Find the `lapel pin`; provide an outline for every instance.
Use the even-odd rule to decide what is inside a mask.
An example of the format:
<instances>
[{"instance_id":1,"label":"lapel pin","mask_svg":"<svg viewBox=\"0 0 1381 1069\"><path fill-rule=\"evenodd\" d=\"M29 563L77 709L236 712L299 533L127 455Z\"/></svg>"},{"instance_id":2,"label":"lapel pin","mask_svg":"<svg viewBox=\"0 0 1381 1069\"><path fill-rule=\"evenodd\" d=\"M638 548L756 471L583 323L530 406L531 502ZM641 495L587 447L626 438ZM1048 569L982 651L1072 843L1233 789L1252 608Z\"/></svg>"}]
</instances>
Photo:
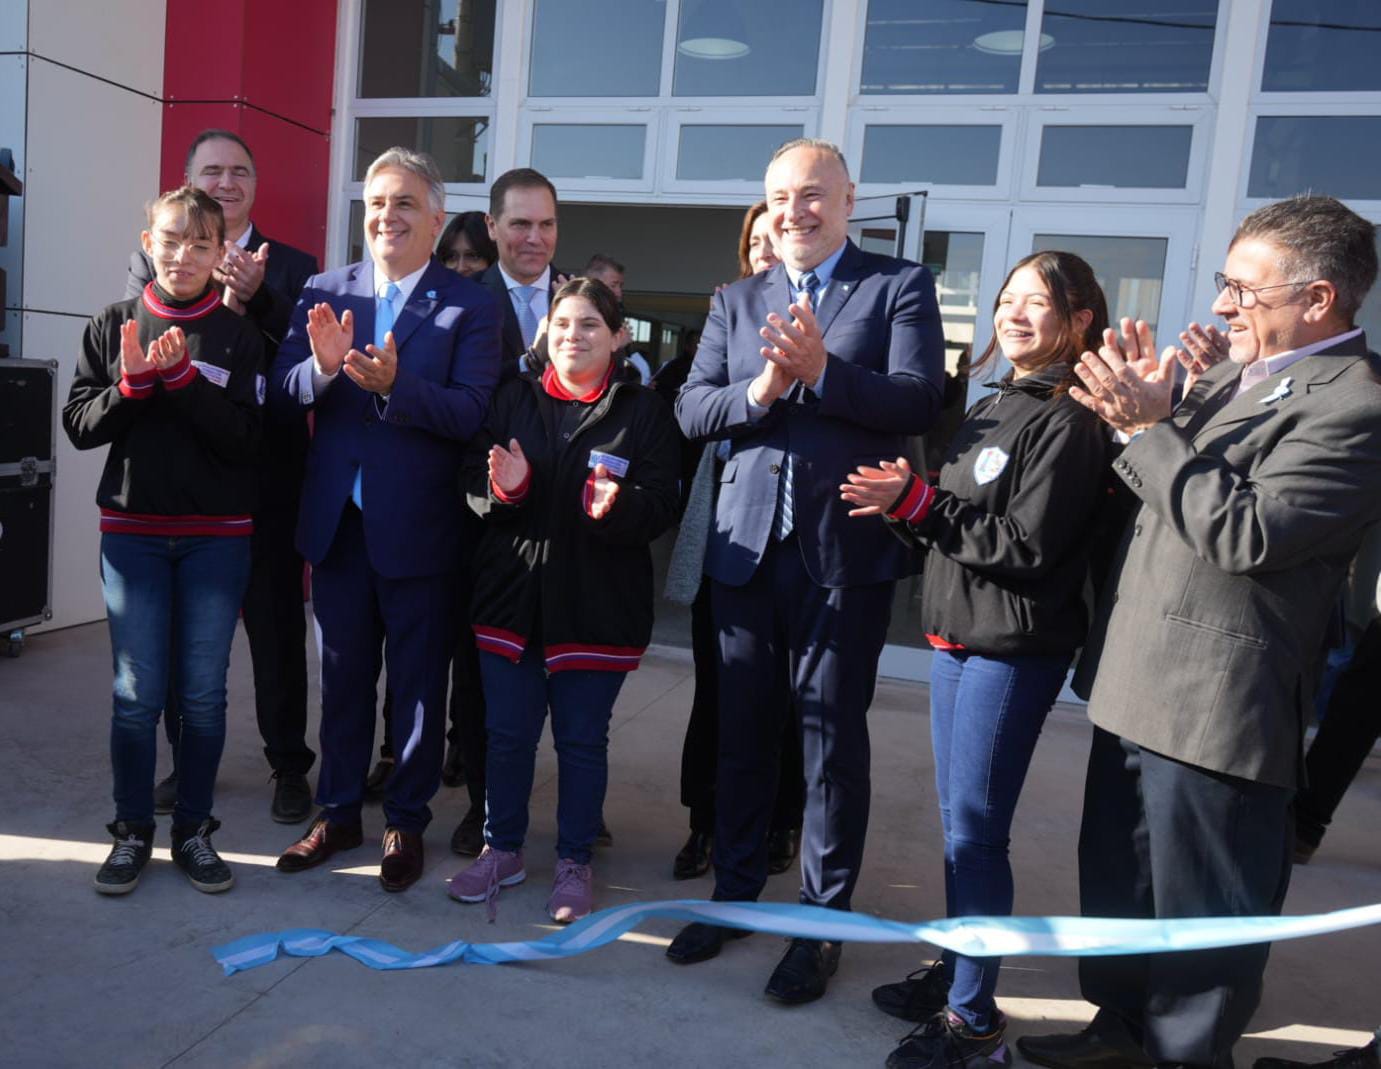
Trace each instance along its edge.
<instances>
[{"instance_id":1,"label":"lapel pin","mask_svg":"<svg viewBox=\"0 0 1381 1069\"><path fill-rule=\"evenodd\" d=\"M1291 387L1293 379L1287 376L1276 386L1272 392L1261 400L1261 404L1271 404L1289 397L1292 394Z\"/></svg>"},{"instance_id":2,"label":"lapel pin","mask_svg":"<svg viewBox=\"0 0 1381 1069\"><path fill-rule=\"evenodd\" d=\"M429 299L436 299L437 295L436 290L428 290L426 293L426 297Z\"/></svg>"}]
</instances>

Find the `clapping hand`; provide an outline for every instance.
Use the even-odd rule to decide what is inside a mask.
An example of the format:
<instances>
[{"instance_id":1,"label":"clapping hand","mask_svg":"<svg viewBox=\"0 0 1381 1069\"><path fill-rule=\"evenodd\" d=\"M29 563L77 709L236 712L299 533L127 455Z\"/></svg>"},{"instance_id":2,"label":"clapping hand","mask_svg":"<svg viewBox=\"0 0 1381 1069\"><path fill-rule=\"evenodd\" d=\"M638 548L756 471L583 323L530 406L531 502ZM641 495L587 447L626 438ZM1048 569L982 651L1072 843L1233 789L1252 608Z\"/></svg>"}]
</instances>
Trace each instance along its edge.
<instances>
[{"instance_id":1,"label":"clapping hand","mask_svg":"<svg viewBox=\"0 0 1381 1069\"><path fill-rule=\"evenodd\" d=\"M185 333L178 327L174 326L170 328L161 336L151 342L148 351L148 362L161 371L173 368L180 364L187 354Z\"/></svg>"},{"instance_id":2,"label":"clapping hand","mask_svg":"<svg viewBox=\"0 0 1381 1069\"><path fill-rule=\"evenodd\" d=\"M338 321L333 308L323 301L308 310L307 332L315 363L324 375L334 375L342 368L346 354L352 350L353 332L353 312L347 309Z\"/></svg>"},{"instance_id":3,"label":"clapping hand","mask_svg":"<svg viewBox=\"0 0 1381 1069\"><path fill-rule=\"evenodd\" d=\"M128 378L154 370L156 366L147 358L140 343L138 325L135 320L127 320L120 326L120 364L122 376Z\"/></svg>"},{"instance_id":4,"label":"clapping hand","mask_svg":"<svg viewBox=\"0 0 1381 1069\"><path fill-rule=\"evenodd\" d=\"M1120 332L1109 327L1104 333L1104 343L1096 353L1084 352L1074 369L1084 388L1071 387L1069 396L1094 412L1114 429L1130 435L1147 428L1171 415L1176 347L1168 347L1157 358L1153 334L1148 324L1123 317Z\"/></svg>"},{"instance_id":5,"label":"clapping hand","mask_svg":"<svg viewBox=\"0 0 1381 1069\"><path fill-rule=\"evenodd\" d=\"M600 520L609 512L618 496L620 486L611 476L606 466L602 463L597 463L593 471L592 491L587 511L593 519Z\"/></svg>"},{"instance_id":6,"label":"clapping hand","mask_svg":"<svg viewBox=\"0 0 1381 1069\"><path fill-rule=\"evenodd\" d=\"M229 295L233 295L240 306L233 309L243 314L243 308L253 297L263 282L269 251L268 243L263 243L256 252L250 253L233 241L225 241L224 246L224 258L215 272L216 279L226 287Z\"/></svg>"},{"instance_id":7,"label":"clapping hand","mask_svg":"<svg viewBox=\"0 0 1381 1069\"><path fill-rule=\"evenodd\" d=\"M882 460L880 467L861 465L846 477L848 481L840 486L840 496L847 503L854 506L847 514L852 517L884 515L900 498L913 474L909 462L903 457L898 457L895 462Z\"/></svg>"},{"instance_id":8,"label":"clapping hand","mask_svg":"<svg viewBox=\"0 0 1381 1069\"><path fill-rule=\"evenodd\" d=\"M491 484L503 494L511 497L517 493L528 479L531 469L518 440L515 438L510 440L508 450L498 444L492 446L488 455L488 473Z\"/></svg>"},{"instance_id":9,"label":"clapping hand","mask_svg":"<svg viewBox=\"0 0 1381 1069\"><path fill-rule=\"evenodd\" d=\"M352 349L344 356L344 371L349 378L362 388L374 393L384 395L389 394L396 378L398 361L396 343L392 331L387 331L382 347L367 344L365 353Z\"/></svg>"},{"instance_id":10,"label":"clapping hand","mask_svg":"<svg viewBox=\"0 0 1381 1069\"><path fill-rule=\"evenodd\" d=\"M1187 394L1199 377L1206 371L1228 357L1230 346L1227 336L1214 325L1203 326L1193 321L1179 336L1182 348L1176 351L1177 360L1188 372L1183 390Z\"/></svg>"}]
</instances>

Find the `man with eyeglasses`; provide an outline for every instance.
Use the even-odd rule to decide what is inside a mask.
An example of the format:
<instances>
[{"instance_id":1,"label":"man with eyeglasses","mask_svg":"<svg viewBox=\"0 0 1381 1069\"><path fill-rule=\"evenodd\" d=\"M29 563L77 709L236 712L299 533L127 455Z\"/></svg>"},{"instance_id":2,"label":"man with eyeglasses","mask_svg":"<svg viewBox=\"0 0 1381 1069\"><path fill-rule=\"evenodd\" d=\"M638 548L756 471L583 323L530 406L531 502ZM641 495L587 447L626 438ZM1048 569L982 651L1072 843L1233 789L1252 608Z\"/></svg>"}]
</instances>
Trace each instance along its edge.
<instances>
[{"instance_id":1,"label":"man with eyeglasses","mask_svg":"<svg viewBox=\"0 0 1381 1069\"><path fill-rule=\"evenodd\" d=\"M307 426L303 415L266 412L263 430L258 508L253 521L251 576L243 604L243 619L252 658L257 722L275 782L270 816L280 823L299 823L311 813L311 791L306 775L316 758L306 741L307 711L306 631L303 598L303 559L292 544L308 446ZM264 344L266 376L287 329L292 310L307 280L319 270L314 256L266 236L250 221L258 183L252 152L241 138L229 130L207 129L198 134L189 147L185 170L186 183L198 187L220 203L226 221L225 243L213 278L224 287L224 304L258 326ZM171 812L176 801L178 744L181 720L171 701L164 712L164 726L173 754L173 771L156 786L155 812ZM149 255L138 250L131 256L125 297L137 297L155 275Z\"/></svg>"},{"instance_id":2,"label":"man with eyeglasses","mask_svg":"<svg viewBox=\"0 0 1381 1069\"><path fill-rule=\"evenodd\" d=\"M1070 393L1131 440L1112 468L1139 503L1122 538L1077 678L1094 725L1079 846L1081 909L1086 916L1168 918L1278 914L1288 885L1292 848L1290 805L1301 777L1303 726L1310 719L1324 633L1366 526L1381 518L1381 363L1353 319L1378 273L1374 226L1331 197L1303 196L1263 207L1243 220L1230 244L1213 311L1227 322L1228 359L1204 372L1172 414L1174 348L1158 358L1148 326L1127 320L1077 367L1082 386ZM1232 1066L1232 1049L1259 1003L1268 944L1207 951L1080 959L1081 990L1099 1012L1082 1033L1018 1039L1027 1060L1045 1066Z\"/></svg>"}]
</instances>

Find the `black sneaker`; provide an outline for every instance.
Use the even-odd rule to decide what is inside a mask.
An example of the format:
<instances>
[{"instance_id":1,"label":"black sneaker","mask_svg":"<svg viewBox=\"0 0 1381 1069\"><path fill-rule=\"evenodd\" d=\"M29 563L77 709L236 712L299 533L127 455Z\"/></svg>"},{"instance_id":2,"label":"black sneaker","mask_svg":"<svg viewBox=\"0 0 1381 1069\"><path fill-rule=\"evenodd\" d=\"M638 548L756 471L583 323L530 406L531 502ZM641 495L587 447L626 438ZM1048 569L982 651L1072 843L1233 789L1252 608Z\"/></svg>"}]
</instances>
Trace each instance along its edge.
<instances>
[{"instance_id":1,"label":"black sneaker","mask_svg":"<svg viewBox=\"0 0 1381 1069\"><path fill-rule=\"evenodd\" d=\"M947 1006L950 985L942 960L935 960L929 965L910 973L904 981L879 986L873 990L872 997L877 1007L892 1016L912 1022L923 1022L933 1017Z\"/></svg>"},{"instance_id":2,"label":"black sneaker","mask_svg":"<svg viewBox=\"0 0 1381 1069\"><path fill-rule=\"evenodd\" d=\"M928 1020L919 1024L886 1059L886 1069L961 1069L961 1067L1011 1064L1011 1055L1004 1041L1006 1018L1000 1011L994 1010L993 1022L986 1033L978 1033L950 1009L945 1008Z\"/></svg>"},{"instance_id":3,"label":"black sneaker","mask_svg":"<svg viewBox=\"0 0 1381 1069\"><path fill-rule=\"evenodd\" d=\"M281 772L275 771L272 778L276 780L270 815L274 821L280 823L300 823L312 813L312 790L305 775L300 773Z\"/></svg>"},{"instance_id":4,"label":"black sneaker","mask_svg":"<svg viewBox=\"0 0 1381 1069\"><path fill-rule=\"evenodd\" d=\"M1372 1069L1381 1065L1381 1055L1378 1051L1378 1043L1381 1043L1381 1030L1378 1030L1378 1037L1364 1047L1337 1051L1331 1059L1318 1062L1304 1062L1270 1057L1257 1059L1254 1064L1254 1069L1341 1069L1345 1067L1352 1069Z\"/></svg>"},{"instance_id":5,"label":"black sneaker","mask_svg":"<svg viewBox=\"0 0 1381 1069\"><path fill-rule=\"evenodd\" d=\"M176 769L154 786L154 814L165 815L173 813L176 805L178 779Z\"/></svg>"},{"instance_id":6,"label":"black sneaker","mask_svg":"<svg viewBox=\"0 0 1381 1069\"><path fill-rule=\"evenodd\" d=\"M117 821L106 826L115 841L110 853L98 871L94 881L95 888L100 894L119 895L130 893L137 886L142 870L150 859L155 828L153 824L137 825L122 821Z\"/></svg>"},{"instance_id":7,"label":"black sneaker","mask_svg":"<svg viewBox=\"0 0 1381 1069\"><path fill-rule=\"evenodd\" d=\"M210 836L222 825L213 818L209 818L193 831L173 829L172 859L185 873L194 887L205 893L218 893L230 889L234 883L234 875L217 853L210 840Z\"/></svg>"}]
</instances>

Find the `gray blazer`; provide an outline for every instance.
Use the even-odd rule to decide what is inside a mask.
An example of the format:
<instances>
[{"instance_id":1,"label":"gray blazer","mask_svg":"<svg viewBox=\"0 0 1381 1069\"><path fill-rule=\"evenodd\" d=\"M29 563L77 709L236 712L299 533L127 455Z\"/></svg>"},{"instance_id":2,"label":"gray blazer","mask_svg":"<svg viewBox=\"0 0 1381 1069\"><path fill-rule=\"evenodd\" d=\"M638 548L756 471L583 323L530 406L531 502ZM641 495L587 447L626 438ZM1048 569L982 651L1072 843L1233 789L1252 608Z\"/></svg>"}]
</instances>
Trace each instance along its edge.
<instances>
[{"instance_id":1,"label":"gray blazer","mask_svg":"<svg viewBox=\"0 0 1381 1069\"><path fill-rule=\"evenodd\" d=\"M1095 669L1088 713L1096 725L1162 755L1240 778L1288 787L1299 785L1304 724L1309 721L1321 645L1351 560L1369 523L1381 518L1381 359L1359 337L1307 358L1223 404L1235 389L1241 368L1226 362L1205 374L1173 416L1132 441L1112 467L1140 501L1124 534L1109 589L1095 621L1080 675ZM1291 381L1289 395L1265 401L1287 376Z\"/></svg>"}]
</instances>

